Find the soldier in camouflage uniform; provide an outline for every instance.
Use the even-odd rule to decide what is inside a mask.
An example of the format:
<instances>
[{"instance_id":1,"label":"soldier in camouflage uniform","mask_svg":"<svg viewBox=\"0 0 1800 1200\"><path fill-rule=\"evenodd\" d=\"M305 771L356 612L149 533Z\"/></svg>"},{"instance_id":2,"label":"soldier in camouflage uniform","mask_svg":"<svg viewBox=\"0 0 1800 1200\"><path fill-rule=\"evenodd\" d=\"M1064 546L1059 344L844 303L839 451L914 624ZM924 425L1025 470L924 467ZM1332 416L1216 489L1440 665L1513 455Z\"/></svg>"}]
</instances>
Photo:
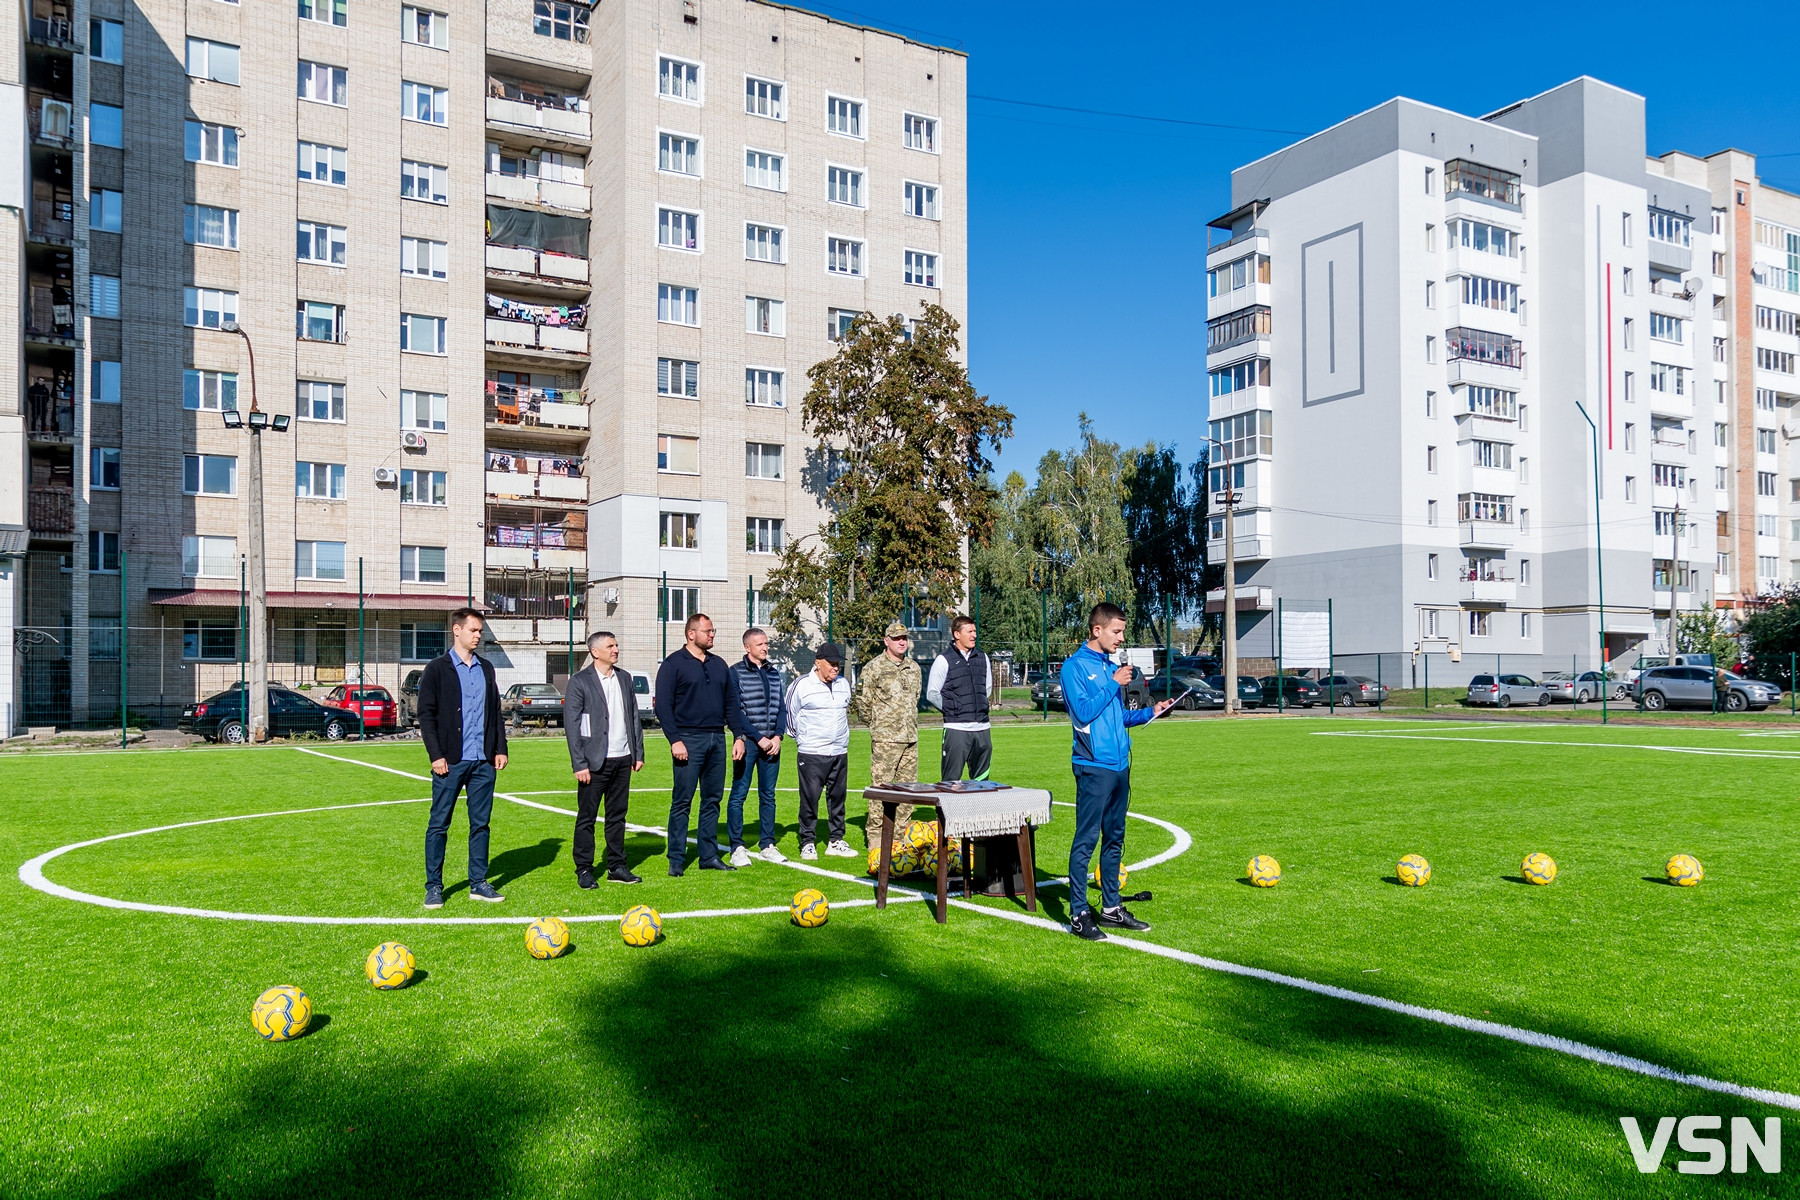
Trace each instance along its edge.
<instances>
[{"instance_id":1,"label":"soldier in camouflage uniform","mask_svg":"<svg viewBox=\"0 0 1800 1200\"><path fill-rule=\"evenodd\" d=\"M906 627L896 620L884 629L884 651L862 667L850 709L867 724L872 738L871 783L916 782L918 767L917 736L917 706L923 680L919 665L908 655L909 643ZM883 805L871 799L865 835L871 847L883 820ZM905 830L915 806L901 803L896 809L896 829Z\"/></svg>"}]
</instances>

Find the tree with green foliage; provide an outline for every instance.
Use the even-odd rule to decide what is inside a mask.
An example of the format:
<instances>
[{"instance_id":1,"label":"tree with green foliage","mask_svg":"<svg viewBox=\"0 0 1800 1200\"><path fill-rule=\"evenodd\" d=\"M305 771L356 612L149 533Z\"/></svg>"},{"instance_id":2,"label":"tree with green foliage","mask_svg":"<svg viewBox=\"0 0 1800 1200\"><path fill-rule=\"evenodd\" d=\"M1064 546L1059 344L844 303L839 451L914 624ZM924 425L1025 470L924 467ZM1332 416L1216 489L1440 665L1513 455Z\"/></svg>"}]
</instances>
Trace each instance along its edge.
<instances>
[{"instance_id":1,"label":"tree with green foliage","mask_svg":"<svg viewBox=\"0 0 1800 1200\"><path fill-rule=\"evenodd\" d=\"M1061 598L1066 611L1059 620L1053 612L1053 625L1073 629L1090 606L1106 599L1131 612L1136 594L1130 565L1131 541L1123 507L1129 491L1134 458L1115 443L1098 438L1085 411L1079 418L1080 443L1066 451L1049 451L1040 459L1037 484L1027 512L1039 566L1039 586L1050 586Z\"/></svg>"},{"instance_id":2,"label":"tree with green foliage","mask_svg":"<svg viewBox=\"0 0 1800 1200\"><path fill-rule=\"evenodd\" d=\"M1204 456L1184 471L1172 446L1151 443L1132 453L1133 460L1121 511L1131 543L1129 560L1138 606L1134 612L1135 624L1160 642L1170 635L1164 628L1165 611L1177 621L1204 604L1202 583L1205 564L1204 520L1206 487Z\"/></svg>"},{"instance_id":3,"label":"tree with green foliage","mask_svg":"<svg viewBox=\"0 0 1800 1200\"><path fill-rule=\"evenodd\" d=\"M774 598L773 622L788 637L801 636L803 608L822 620L829 601L838 639L870 642L901 609L909 589L919 615L929 617L947 611L963 598L963 539L984 537L993 515L990 454L1012 433L1012 412L975 391L960 360L959 324L943 307L926 303L912 329L900 314L879 320L865 313L854 322L835 355L808 368L809 388L802 404L802 421L822 448L808 456L807 484L828 511L819 533L788 541L765 586Z\"/></svg>"},{"instance_id":4,"label":"tree with green foliage","mask_svg":"<svg viewBox=\"0 0 1800 1200\"><path fill-rule=\"evenodd\" d=\"M1762 596L1756 609L1744 616L1740 622L1741 641L1753 675L1792 688L1796 682L1793 676L1794 655L1800 654L1800 584L1790 583Z\"/></svg>"},{"instance_id":5,"label":"tree with green foliage","mask_svg":"<svg viewBox=\"0 0 1800 1200\"><path fill-rule=\"evenodd\" d=\"M993 517L986 537L970 547L970 579L980 593L980 635L986 645L996 648L1013 648L1029 658L1029 650L1040 645L1043 630L1042 607L1036 576L1036 550L1032 540L1030 520L1031 493L1023 475L1013 470L995 492Z\"/></svg>"},{"instance_id":6,"label":"tree with green foliage","mask_svg":"<svg viewBox=\"0 0 1800 1200\"><path fill-rule=\"evenodd\" d=\"M1678 618L1676 632L1676 653L1711 655L1716 664L1729 667L1737 661L1742 652L1741 644L1737 636L1728 629L1716 609L1710 609L1681 613Z\"/></svg>"}]
</instances>

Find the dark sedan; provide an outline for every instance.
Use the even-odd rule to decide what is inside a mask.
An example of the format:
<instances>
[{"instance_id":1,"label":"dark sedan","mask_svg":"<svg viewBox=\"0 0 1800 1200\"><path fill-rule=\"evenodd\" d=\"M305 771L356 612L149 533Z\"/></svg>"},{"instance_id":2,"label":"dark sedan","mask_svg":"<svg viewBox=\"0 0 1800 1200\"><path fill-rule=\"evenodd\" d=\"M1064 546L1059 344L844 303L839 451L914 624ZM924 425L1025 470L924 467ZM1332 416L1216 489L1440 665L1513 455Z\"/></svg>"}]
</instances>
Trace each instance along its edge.
<instances>
[{"instance_id":1,"label":"dark sedan","mask_svg":"<svg viewBox=\"0 0 1800 1200\"><path fill-rule=\"evenodd\" d=\"M310 734L334 741L343 739L359 730L363 719L352 710L319 704L291 690L271 685L269 694L270 737L289 737ZM199 735L209 740L240 744L249 739L244 690L235 687L184 708L178 722L178 730Z\"/></svg>"},{"instance_id":2,"label":"dark sedan","mask_svg":"<svg viewBox=\"0 0 1800 1200\"><path fill-rule=\"evenodd\" d=\"M1153 697L1159 701L1171 695L1178 698L1177 707L1185 711L1224 709L1225 703L1224 693L1211 686L1203 675L1179 668L1169 673L1167 682L1173 683L1173 692L1166 692L1164 677L1160 676L1151 681Z\"/></svg>"},{"instance_id":3,"label":"dark sedan","mask_svg":"<svg viewBox=\"0 0 1800 1200\"><path fill-rule=\"evenodd\" d=\"M1266 706L1279 703L1283 707L1298 707L1309 708L1323 701L1323 694L1315 681L1295 676L1266 676L1259 681Z\"/></svg>"},{"instance_id":4,"label":"dark sedan","mask_svg":"<svg viewBox=\"0 0 1800 1200\"><path fill-rule=\"evenodd\" d=\"M1150 685L1140 669L1134 666L1130 682L1122 687L1124 707L1131 711L1151 706L1152 698ZM1063 710L1065 706L1059 670L1048 681L1048 708ZM1046 681L1042 680L1032 686L1031 694L1033 706L1044 707Z\"/></svg>"},{"instance_id":5,"label":"dark sedan","mask_svg":"<svg viewBox=\"0 0 1800 1200\"><path fill-rule=\"evenodd\" d=\"M563 716L563 694L552 684L514 684L503 693L501 703L502 713L516 726L522 726L526 720L536 720L545 727L553 720L560 724Z\"/></svg>"},{"instance_id":6,"label":"dark sedan","mask_svg":"<svg viewBox=\"0 0 1800 1200\"><path fill-rule=\"evenodd\" d=\"M1239 707L1244 709L1258 707L1263 703L1263 693L1260 685L1254 677L1240 675L1237 680L1237 694ZM1222 694L1226 691L1225 676L1214 674L1206 677L1205 683Z\"/></svg>"}]
</instances>

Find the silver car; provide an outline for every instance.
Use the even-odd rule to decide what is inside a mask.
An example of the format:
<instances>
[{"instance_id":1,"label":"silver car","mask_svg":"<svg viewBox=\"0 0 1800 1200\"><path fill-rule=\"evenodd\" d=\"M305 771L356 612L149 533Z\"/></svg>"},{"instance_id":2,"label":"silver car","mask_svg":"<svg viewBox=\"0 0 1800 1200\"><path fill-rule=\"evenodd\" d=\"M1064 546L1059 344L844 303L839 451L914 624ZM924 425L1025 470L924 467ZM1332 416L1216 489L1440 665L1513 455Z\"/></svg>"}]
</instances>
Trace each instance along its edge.
<instances>
[{"instance_id":1,"label":"silver car","mask_svg":"<svg viewBox=\"0 0 1800 1200\"><path fill-rule=\"evenodd\" d=\"M1503 709L1518 704L1548 705L1552 698L1552 689L1526 676L1515 674L1484 674L1473 676L1468 686L1467 703L1474 705L1492 704Z\"/></svg>"},{"instance_id":2,"label":"silver car","mask_svg":"<svg viewBox=\"0 0 1800 1200\"><path fill-rule=\"evenodd\" d=\"M1748 679L1729 672L1719 672L1724 676L1728 689L1722 699L1716 699L1715 672L1712 668L1689 666L1663 666L1644 670L1634 685L1635 696L1646 710L1659 711L1671 707L1711 708L1716 704L1725 711L1738 712L1763 709L1779 701L1783 690L1775 683Z\"/></svg>"}]
</instances>

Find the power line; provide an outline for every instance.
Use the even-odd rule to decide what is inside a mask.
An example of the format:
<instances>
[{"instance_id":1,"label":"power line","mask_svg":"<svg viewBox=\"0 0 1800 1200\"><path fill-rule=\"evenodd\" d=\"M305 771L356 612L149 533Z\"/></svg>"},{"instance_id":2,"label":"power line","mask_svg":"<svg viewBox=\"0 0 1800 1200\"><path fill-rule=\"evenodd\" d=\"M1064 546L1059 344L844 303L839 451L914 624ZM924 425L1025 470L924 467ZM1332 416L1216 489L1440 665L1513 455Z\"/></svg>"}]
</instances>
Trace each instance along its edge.
<instances>
[{"instance_id":1,"label":"power line","mask_svg":"<svg viewBox=\"0 0 1800 1200\"><path fill-rule=\"evenodd\" d=\"M1020 106L1079 114L1203 128L1300 136L1306 136L1300 131L1163 117L1034 102L989 95L969 93L967 98Z\"/></svg>"}]
</instances>

